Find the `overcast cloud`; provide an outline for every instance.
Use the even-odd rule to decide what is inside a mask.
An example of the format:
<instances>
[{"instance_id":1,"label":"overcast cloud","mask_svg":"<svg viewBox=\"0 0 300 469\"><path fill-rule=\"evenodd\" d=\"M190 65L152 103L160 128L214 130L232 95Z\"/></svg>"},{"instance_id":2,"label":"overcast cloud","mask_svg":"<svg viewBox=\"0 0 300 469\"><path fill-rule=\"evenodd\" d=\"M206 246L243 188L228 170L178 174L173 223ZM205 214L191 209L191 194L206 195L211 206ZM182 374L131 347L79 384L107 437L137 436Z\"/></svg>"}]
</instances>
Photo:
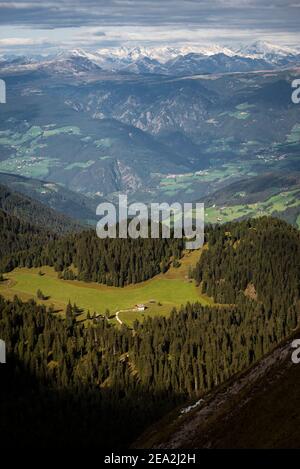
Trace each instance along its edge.
<instances>
[{"instance_id":1,"label":"overcast cloud","mask_svg":"<svg viewBox=\"0 0 300 469\"><path fill-rule=\"evenodd\" d=\"M207 42L216 42L230 44L236 42L247 42L257 39L273 40L279 44L298 46L300 34L300 0L138 0L75 0L45 1L37 0L25 1L18 0L10 2L0 2L0 48L7 50L18 50L29 47L39 52L54 47L79 47L94 48L124 45L136 45L175 44Z\"/></svg>"}]
</instances>

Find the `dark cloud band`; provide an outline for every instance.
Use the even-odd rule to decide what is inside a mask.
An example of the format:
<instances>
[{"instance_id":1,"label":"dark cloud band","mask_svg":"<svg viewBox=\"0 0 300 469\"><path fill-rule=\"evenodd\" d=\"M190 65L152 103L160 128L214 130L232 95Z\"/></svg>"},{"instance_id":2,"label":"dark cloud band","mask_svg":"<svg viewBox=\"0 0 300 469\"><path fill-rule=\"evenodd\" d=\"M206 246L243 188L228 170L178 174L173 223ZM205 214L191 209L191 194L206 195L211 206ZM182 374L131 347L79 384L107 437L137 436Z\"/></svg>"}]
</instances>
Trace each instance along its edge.
<instances>
[{"instance_id":1,"label":"dark cloud band","mask_svg":"<svg viewBox=\"0 0 300 469\"><path fill-rule=\"evenodd\" d=\"M152 26L175 25L189 25L200 28L217 27L252 28L279 31L299 31L299 21L300 9L296 8L297 0L292 1L276 0L209 0L111 0L69 0L41 2L36 0L19 0L11 2L0 2L0 25L20 25L33 28L46 29L86 26L118 26L143 25Z\"/></svg>"}]
</instances>

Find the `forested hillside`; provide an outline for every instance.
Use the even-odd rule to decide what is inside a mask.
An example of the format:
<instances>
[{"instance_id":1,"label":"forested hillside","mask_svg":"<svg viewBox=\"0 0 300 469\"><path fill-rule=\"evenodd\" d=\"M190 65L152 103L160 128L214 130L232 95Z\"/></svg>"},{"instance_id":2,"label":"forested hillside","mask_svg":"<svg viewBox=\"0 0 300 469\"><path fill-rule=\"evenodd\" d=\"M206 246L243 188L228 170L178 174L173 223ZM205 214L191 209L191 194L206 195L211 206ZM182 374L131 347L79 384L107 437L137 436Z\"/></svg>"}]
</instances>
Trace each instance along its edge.
<instances>
[{"instance_id":1,"label":"forested hillside","mask_svg":"<svg viewBox=\"0 0 300 469\"><path fill-rule=\"evenodd\" d=\"M83 229L83 226L74 220L64 215L53 210L45 205L22 194L12 191L7 187L0 184L0 209L13 216L18 217L21 221L45 228L52 229L50 230L58 234L78 231Z\"/></svg>"},{"instance_id":2,"label":"forested hillside","mask_svg":"<svg viewBox=\"0 0 300 469\"><path fill-rule=\"evenodd\" d=\"M16 217L8 214L0 209L0 272L14 268L15 264L12 260L16 252L18 252L19 256L28 258L29 257L44 245L53 240L57 239L57 235L51 231L40 227L35 226Z\"/></svg>"},{"instance_id":3,"label":"forested hillside","mask_svg":"<svg viewBox=\"0 0 300 469\"><path fill-rule=\"evenodd\" d=\"M44 233L43 237L35 242L34 228L24 225L16 219L5 215L7 222L0 233L3 240L9 235L11 248L7 253L4 249L0 264L0 271L9 271L16 267L37 267L45 265L54 266L57 271L62 273L63 278L72 280L76 278L80 280L97 282L120 287L129 284L141 282L151 278L157 274L166 271L172 259L175 260L180 258L184 245L183 240L177 239L115 239L99 239L93 229L60 237L52 236L51 242L48 235ZM26 239L28 250L24 246L24 236ZM16 230L14 224L18 225ZM20 231L25 234L21 236Z\"/></svg>"},{"instance_id":4,"label":"forested hillside","mask_svg":"<svg viewBox=\"0 0 300 469\"><path fill-rule=\"evenodd\" d=\"M5 368L6 377L0 389L1 431L7 440L22 441L22 445L35 444L37 437L41 445L73 443L88 446L100 441L103 447L125 447L132 443L141 431L179 404L190 398L196 399L255 363L298 327L299 234L285 223L275 220L263 219L259 221L236 224L210 231L208 249L204 251L196 271L198 281L206 282L205 289L225 304L212 307L188 304L168 317L147 318L143 323L135 322L132 330L125 327L117 328L104 318L91 319L85 324L76 321L77 308L69 305L66 312L66 320L62 320L51 311L32 302L23 303L16 298L12 301L0 300L0 336L7 342L8 364ZM117 243L110 246L111 254L120 253L126 254ZM267 281L270 269L274 269L273 289ZM88 246L93 246L92 238L78 236L85 249L83 240L89 239ZM166 247L161 247L156 257L166 253ZM256 248L261 256L251 262ZM224 291L224 283L230 287L227 297ZM279 288L284 280L284 290ZM252 281L255 288L248 286Z\"/></svg>"},{"instance_id":5,"label":"forested hillside","mask_svg":"<svg viewBox=\"0 0 300 469\"><path fill-rule=\"evenodd\" d=\"M243 222L226 224L209 231L208 236L208 249L204 251L195 270L195 280L202 285L202 290L219 302L224 303L235 303L240 295L249 297L261 304L265 311L270 315L274 310L286 314L287 309L299 301L300 277L300 236L299 231L282 221L272 218L265 217L255 220L248 220Z\"/></svg>"}]
</instances>

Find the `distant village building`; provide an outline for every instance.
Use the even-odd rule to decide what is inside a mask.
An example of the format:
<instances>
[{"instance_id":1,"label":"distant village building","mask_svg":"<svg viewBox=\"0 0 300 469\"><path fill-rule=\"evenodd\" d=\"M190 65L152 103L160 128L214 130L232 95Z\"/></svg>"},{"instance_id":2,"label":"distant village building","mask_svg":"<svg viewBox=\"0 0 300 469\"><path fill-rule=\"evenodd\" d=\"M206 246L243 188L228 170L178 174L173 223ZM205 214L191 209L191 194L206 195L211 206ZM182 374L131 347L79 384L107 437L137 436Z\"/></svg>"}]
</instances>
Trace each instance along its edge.
<instances>
[{"instance_id":1,"label":"distant village building","mask_svg":"<svg viewBox=\"0 0 300 469\"><path fill-rule=\"evenodd\" d=\"M135 308L136 308L137 311L145 311L147 307L145 306L147 305L141 304L137 304Z\"/></svg>"}]
</instances>

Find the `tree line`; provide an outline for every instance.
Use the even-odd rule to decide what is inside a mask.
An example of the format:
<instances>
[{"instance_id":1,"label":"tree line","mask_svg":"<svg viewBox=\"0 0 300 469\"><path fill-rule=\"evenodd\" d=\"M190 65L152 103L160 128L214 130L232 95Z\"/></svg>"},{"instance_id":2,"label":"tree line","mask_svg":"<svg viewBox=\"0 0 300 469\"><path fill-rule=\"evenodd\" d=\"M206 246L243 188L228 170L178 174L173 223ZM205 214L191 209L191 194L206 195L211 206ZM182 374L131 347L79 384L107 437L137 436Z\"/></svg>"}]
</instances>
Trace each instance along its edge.
<instances>
[{"instance_id":1,"label":"tree line","mask_svg":"<svg viewBox=\"0 0 300 469\"><path fill-rule=\"evenodd\" d=\"M76 279L88 282L92 281L113 286L121 287L147 280L160 273L166 271L172 261L176 264L182 255L184 245L183 240L174 238L166 239L129 239L98 239L95 230L91 229L62 236L58 236L52 232L21 221L17 218L0 211L0 246L0 271L5 272L10 271L17 267L40 267L44 265L53 266L62 278L70 280Z\"/></svg>"},{"instance_id":2,"label":"tree line","mask_svg":"<svg viewBox=\"0 0 300 469\"><path fill-rule=\"evenodd\" d=\"M298 303L300 288L300 234L297 229L278 219L267 217L236 223L231 223L208 230L207 236L208 248L204 250L194 271L194 277L201 286L203 292L214 298L218 303L235 303L240 294L248 295L262 304L266 311L270 314L275 310L285 316L287 308Z\"/></svg>"}]
</instances>

